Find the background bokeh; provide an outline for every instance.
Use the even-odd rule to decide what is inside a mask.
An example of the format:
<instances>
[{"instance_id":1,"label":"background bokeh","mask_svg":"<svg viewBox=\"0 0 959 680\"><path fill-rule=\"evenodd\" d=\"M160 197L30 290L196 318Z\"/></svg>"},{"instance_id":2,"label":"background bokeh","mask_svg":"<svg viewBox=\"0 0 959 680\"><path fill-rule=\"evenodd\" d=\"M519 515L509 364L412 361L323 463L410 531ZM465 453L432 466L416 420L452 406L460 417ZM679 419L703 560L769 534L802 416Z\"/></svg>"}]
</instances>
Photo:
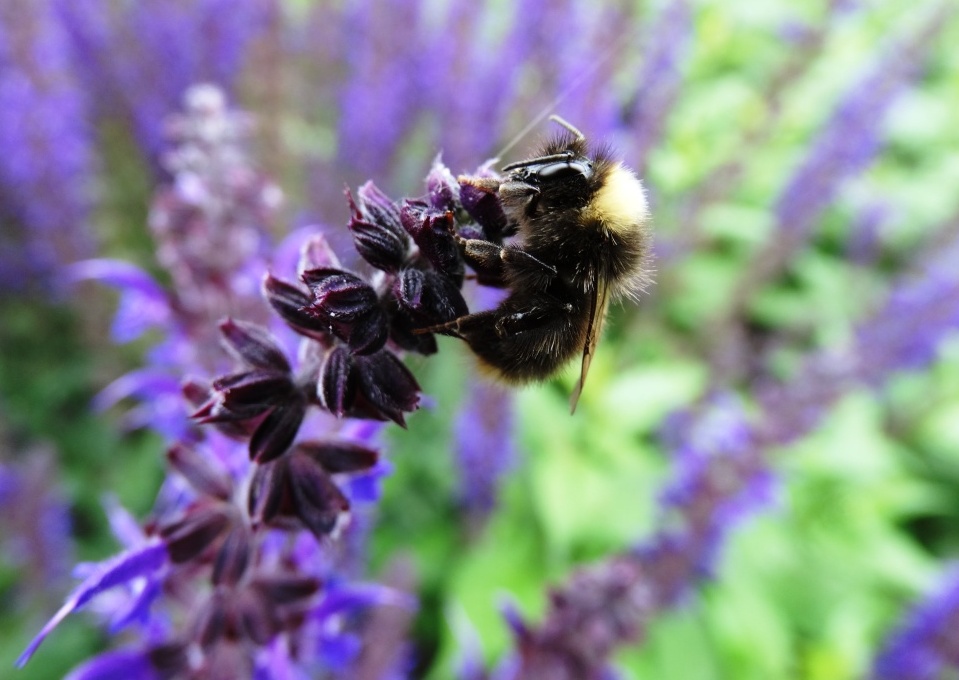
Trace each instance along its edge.
<instances>
[{"instance_id":1,"label":"background bokeh","mask_svg":"<svg viewBox=\"0 0 959 680\"><path fill-rule=\"evenodd\" d=\"M163 260L161 239L147 226L150 205L177 176L169 123L191 84L214 83L252 119L246 160L284 196L257 225L264 240L290 248L287 236L322 230L345 264L356 265L343 189L371 179L391 197L418 196L436 154L456 173L473 171L522 134L502 159L520 159L549 128L543 114L560 113L596 142L608 143L642 176L650 196L655 234L655 286L614 308L576 416L567 414L574 370L548 383L509 394L475 379L469 354L453 339L441 340L439 354L406 361L423 386L424 407L386 435L391 472L372 507L357 578L387 582L416 594L420 605L407 628L410 677L481 677L517 649L504 606L534 625L561 621L547 594L552 586L581 592L580 569L630 555L644 566L639 578L670 587L609 649L613 666L623 678L936 678L959 672L959 588L952 565L959 553L959 48L959 20L954 2L906 0L543 2L312 2L305 0L0 0L0 631L0 668L8 668L70 590L72 565L117 552L102 505L105 497L145 517L164 478L164 439L121 407L95 409L96 395L114 380L155 360L156 331L125 343L113 320L118 296L109 287L75 279L70 264L93 256L129 260L171 287L182 285ZM81 613L67 620L17 678L54 678L103 649L124 642ZM469 288L471 304L490 304L486 292Z\"/></svg>"}]
</instances>

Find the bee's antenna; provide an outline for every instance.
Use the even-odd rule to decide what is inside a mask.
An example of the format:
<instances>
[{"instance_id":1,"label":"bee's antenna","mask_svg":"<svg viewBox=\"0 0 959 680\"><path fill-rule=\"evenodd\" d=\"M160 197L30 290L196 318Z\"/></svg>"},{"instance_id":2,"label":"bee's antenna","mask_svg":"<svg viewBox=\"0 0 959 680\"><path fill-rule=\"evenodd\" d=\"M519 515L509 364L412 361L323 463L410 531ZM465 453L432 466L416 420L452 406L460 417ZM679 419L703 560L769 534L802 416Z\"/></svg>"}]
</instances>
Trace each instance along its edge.
<instances>
[{"instance_id":1,"label":"bee's antenna","mask_svg":"<svg viewBox=\"0 0 959 680\"><path fill-rule=\"evenodd\" d=\"M583 133L560 117L550 113L561 103L623 47L626 42L631 38L631 34L627 31L621 35L619 39L614 41L592 62L586 67L546 106L496 154L494 158L500 158L517 144L533 129L548 117L564 127L579 139L585 139Z\"/></svg>"},{"instance_id":2,"label":"bee's antenna","mask_svg":"<svg viewBox=\"0 0 959 680\"><path fill-rule=\"evenodd\" d=\"M585 135L577 128L561 117L555 114L549 116L549 120L558 124L566 129L574 135L578 141L585 141Z\"/></svg>"}]
</instances>

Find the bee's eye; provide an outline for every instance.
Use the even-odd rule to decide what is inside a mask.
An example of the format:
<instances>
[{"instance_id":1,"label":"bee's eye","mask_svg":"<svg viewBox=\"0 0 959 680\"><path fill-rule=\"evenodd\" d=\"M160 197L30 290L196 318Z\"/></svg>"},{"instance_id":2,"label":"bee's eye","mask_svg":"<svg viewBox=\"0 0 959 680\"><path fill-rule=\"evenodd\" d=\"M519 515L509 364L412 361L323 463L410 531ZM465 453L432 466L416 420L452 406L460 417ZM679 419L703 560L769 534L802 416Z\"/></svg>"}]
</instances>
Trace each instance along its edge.
<instances>
[{"instance_id":1,"label":"bee's eye","mask_svg":"<svg viewBox=\"0 0 959 680\"><path fill-rule=\"evenodd\" d=\"M578 175L588 179L592 174L592 163L582 160L576 160L574 161L561 161L548 163L533 169L533 174L538 178L542 180L565 179L572 178Z\"/></svg>"}]
</instances>

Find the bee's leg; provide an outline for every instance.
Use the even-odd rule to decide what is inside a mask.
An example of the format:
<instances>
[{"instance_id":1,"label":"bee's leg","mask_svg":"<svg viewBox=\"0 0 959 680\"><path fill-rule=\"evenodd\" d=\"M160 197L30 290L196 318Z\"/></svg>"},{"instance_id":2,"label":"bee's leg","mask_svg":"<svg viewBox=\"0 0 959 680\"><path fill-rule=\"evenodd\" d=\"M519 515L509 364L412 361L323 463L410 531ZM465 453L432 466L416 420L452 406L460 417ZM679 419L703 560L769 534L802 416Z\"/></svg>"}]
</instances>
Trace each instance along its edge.
<instances>
[{"instance_id":1,"label":"bee's leg","mask_svg":"<svg viewBox=\"0 0 959 680\"><path fill-rule=\"evenodd\" d=\"M438 333L463 339L458 330L460 320L466 317L461 317L452 321L425 327L416 328L411 331L415 335L420 335L430 333Z\"/></svg>"},{"instance_id":2,"label":"bee's leg","mask_svg":"<svg viewBox=\"0 0 959 680\"><path fill-rule=\"evenodd\" d=\"M574 309L572 304L557 301L548 303L541 303L531 307L499 316L494 325L497 337L504 338L532 331L537 331L550 324L555 324L557 320L565 317L572 313Z\"/></svg>"},{"instance_id":3,"label":"bee's leg","mask_svg":"<svg viewBox=\"0 0 959 680\"><path fill-rule=\"evenodd\" d=\"M465 261L477 274L477 278L480 284L497 287L506 287L508 283L506 279L503 259L500 254L504 247L490 242L477 239L467 239L457 236L457 241L462 250Z\"/></svg>"},{"instance_id":4,"label":"bee's leg","mask_svg":"<svg viewBox=\"0 0 959 680\"><path fill-rule=\"evenodd\" d=\"M514 269L528 270L550 278L556 275L556 269L544 263L523 250L513 247L507 247L476 239L465 239L459 238L458 242L463 249L464 257L468 264L476 271L481 283L485 285L498 285L503 288L507 285L506 266L510 265Z\"/></svg>"},{"instance_id":5,"label":"bee's leg","mask_svg":"<svg viewBox=\"0 0 959 680\"><path fill-rule=\"evenodd\" d=\"M468 334L470 330L475 330L476 327L489 325L495 316L495 310L487 311L465 315L451 321L431 326L414 329L413 333L417 335L428 333L439 333L463 339L467 339L464 333Z\"/></svg>"}]
</instances>

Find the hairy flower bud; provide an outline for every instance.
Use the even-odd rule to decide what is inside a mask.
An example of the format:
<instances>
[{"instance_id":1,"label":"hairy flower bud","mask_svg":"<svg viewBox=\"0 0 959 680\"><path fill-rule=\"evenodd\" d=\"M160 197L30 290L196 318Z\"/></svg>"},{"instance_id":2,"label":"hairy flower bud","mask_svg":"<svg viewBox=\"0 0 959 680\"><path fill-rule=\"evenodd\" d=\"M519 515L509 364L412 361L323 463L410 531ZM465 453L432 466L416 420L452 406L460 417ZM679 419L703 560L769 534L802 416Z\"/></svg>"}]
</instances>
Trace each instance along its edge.
<instances>
[{"instance_id":1,"label":"hairy flower bud","mask_svg":"<svg viewBox=\"0 0 959 680\"><path fill-rule=\"evenodd\" d=\"M388 338L388 329L386 315L373 288L359 277L341 270L326 268L305 271L301 277L313 292L315 300L303 310L327 323L334 335L348 344L355 354L367 354L375 352L382 348Z\"/></svg>"},{"instance_id":2,"label":"hairy flower bud","mask_svg":"<svg viewBox=\"0 0 959 680\"><path fill-rule=\"evenodd\" d=\"M273 309L291 329L302 335L323 341L328 340L330 331L329 324L304 310L313 303L311 296L299 288L268 274L263 280L263 289L265 297Z\"/></svg>"},{"instance_id":3,"label":"hairy flower bud","mask_svg":"<svg viewBox=\"0 0 959 680\"><path fill-rule=\"evenodd\" d=\"M464 209L482 228L486 240L496 243L501 243L504 237L511 235L508 225L508 221L498 195L499 181L492 178L466 177L460 177L459 182L461 203Z\"/></svg>"},{"instance_id":4,"label":"hairy flower bud","mask_svg":"<svg viewBox=\"0 0 959 680\"><path fill-rule=\"evenodd\" d=\"M220 323L219 327L227 348L236 358L252 367L283 372L289 372L291 368L282 349L278 345L269 331L261 326L248 322L238 321L228 318Z\"/></svg>"},{"instance_id":5,"label":"hairy flower bud","mask_svg":"<svg viewBox=\"0 0 959 680\"><path fill-rule=\"evenodd\" d=\"M231 524L231 518L225 507L219 504L203 504L189 508L181 519L162 525L159 532L165 543L171 559L174 563L183 563L195 559L218 540Z\"/></svg>"},{"instance_id":6,"label":"hairy flower bud","mask_svg":"<svg viewBox=\"0 0 959 680\"><path fill-rule=\"evenodd\" d=\"M423 255L435 269L444 274L458 284L463 281L464 263L455 239L453 214L449 211L440 212L432 209L421 201L407 200L403 205L400 212L403 226L412 237Z\"/></svg>"}]
</instances>

